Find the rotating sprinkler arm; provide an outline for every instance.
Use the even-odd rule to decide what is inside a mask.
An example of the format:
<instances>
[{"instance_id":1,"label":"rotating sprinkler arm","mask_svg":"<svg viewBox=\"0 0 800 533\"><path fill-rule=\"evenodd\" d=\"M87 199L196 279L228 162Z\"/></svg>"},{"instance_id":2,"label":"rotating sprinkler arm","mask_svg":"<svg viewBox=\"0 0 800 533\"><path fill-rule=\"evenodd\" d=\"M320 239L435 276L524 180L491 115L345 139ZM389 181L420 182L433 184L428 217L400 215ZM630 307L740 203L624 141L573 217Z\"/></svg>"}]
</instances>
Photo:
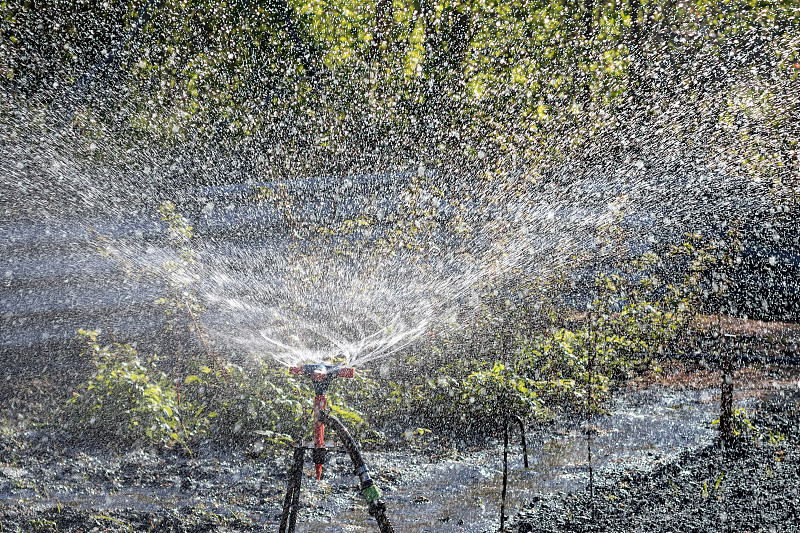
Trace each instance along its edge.
<instances>
[{"instance_id":1,"label":"rotating sprinkler arm","mask_svg":"<svg viewBox=\"0 0 800 533\"><path fill-rule=\"evenodd\" d=\"M321 479L323 465L325 461L324 434L324 428L323 413L328 409L326 393L331 382L338 377L354 377L354 368L343 367L321 364L307 364L302 366L290 368L290 374L299 375L310 377L314 385L316 395L314 399L314 448L313 457L315 465L315 471L317 479Z\"/></svg>"},{"instance_id":2,"label":"rotating sprinkler arm","mask_svg":"<svg viewBox=\"0 0 800 533\"><path fill-rule=\"evenodd\" d=\"M294 375L302 375L311 378L314 384L315 393L318 395L325 395L330 384L336 377L345 377L350 378L354 377L355 369L350 367L342 367L333 365L317 364L307 364L302 366L290 367L289 372Z\"/></svg>"}]
</instances>

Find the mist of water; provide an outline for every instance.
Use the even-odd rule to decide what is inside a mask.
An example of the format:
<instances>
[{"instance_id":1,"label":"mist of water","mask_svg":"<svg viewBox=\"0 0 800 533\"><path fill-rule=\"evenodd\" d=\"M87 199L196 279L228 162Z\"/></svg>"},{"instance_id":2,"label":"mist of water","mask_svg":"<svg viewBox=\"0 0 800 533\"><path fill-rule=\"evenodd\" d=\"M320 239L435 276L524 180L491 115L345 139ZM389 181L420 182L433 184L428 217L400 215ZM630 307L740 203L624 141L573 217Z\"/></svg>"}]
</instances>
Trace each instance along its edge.
<instances>
[{"instance_id":1,"label":"mist of water","mask_svg":"<svg viewBox=\"0 0 800 533\"><path fill-rule=\"evenodd\" d=\"M521 280L551 276L586 265L587 257L596 265L612 252L601 237L608 224L619 223L629 232L623 241L629 255L689 231L720 232L720 223L762 208L781 187L752 171L754 155L769 151L764 137L746 134L732 124L743 115L750 124L767 124L779 110L797 107L796 75L790 71L772 74L739 68L728 70L724 93L682 91L680 78L662 91L653 90L646 105L631 105L627 111L597 102L582 109L587 119L554 132L546 147L520 140L513 153L480 148L480 139L471 139L470 156L451 163L437 148L441 139L466 138L469 132L450 125L420 145L420 159L378 161L365 153L361 163L325 177L340 185L363 179L367 186L334 188L319 197L320 175L299 171L294 175L272 173L266 166L283 152L275 147L265 161L245 142L240 151L216 152L212 142L200 147L185 138L165 154L150 146L117 145L114 130L101 128L87 135L48 121L47 110L16 97L7 99L3 109L0 179L5 191L2 226L17 237L28 220L34 228L74 224L102 235L104 219L140 227L120 235L110 229L98 245L148 283L185 287L205 309L199 320L217 349L272 356L283 364L329 360L358 366L392 356L435 329L464 327L464 314L476 313L485 295ZM162 200L174 200L194 227L193 260L187 262L162 240L141 237L144 232L166 231L154 213ZM703 72L723 68L728 58L712 54L713 42L701 51L683 51L685 62L695 61ZM256 197L259 187L290 187L289 207ZM235 199L206 184L241 182L246 192ZM332 149L327 144L323 152L308 151L315 172L326 165ZM792 38L771 44L778 54L788 55ZM158 273L169 260L179 266L168 273ZM513 109L508 109L507 122L518 126ZM674 52L665 61L681 62L681 52ZM580 127L594 127L594 136L587 136ZM692 83L692 70L678 69ZM779 95L784 101L776 105L769 95ZM282 141L293 140L288 129Z\"/></svg>"}]
</instances>

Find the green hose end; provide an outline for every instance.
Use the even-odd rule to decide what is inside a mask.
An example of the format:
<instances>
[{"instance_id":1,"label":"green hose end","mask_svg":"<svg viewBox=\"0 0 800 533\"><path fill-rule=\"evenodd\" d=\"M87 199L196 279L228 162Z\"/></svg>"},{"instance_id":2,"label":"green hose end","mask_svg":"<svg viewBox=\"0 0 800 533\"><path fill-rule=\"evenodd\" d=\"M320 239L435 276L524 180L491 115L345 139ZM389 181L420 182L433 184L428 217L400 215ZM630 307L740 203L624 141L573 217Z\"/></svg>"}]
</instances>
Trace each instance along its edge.
<instances>
[{"instance_id":1,"label":"green hose end","mask_svg":"<svg viewBox=\"0 0 800 533\"><path fill-rule=\"evenodd\" d=\"M362 494L368 505L379 499L381 495L379 489L375 485L371 485L363 490Z\"/></svg>"}]
</instances>

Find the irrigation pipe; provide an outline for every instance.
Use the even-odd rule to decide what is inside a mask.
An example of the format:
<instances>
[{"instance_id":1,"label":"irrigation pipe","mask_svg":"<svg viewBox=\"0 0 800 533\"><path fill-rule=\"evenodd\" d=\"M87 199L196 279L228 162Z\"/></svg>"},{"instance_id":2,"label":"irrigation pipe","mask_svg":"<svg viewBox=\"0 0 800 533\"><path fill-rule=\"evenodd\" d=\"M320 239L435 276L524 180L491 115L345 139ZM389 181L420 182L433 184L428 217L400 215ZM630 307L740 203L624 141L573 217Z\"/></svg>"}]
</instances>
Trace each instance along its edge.
<instances>
[{"instance_id":1,"label":"irrigation pipe","mask_svg":"<svg viewBox=\"0 0 800 533\"><path fill-rule=\"evenodd\" d=\"M354 474L361 479L361 493L368 505L369 513L377 522L381 533L395 533L386 513L386 505L380 498L380 493L370 477L365 463L355 440L341 422L328 411L322 411L320 415L320 422L329 425L341 440L343 445L350 457L354 467Z\"/></svg>"},{"instance_id":2,"label":"irrigation pipe","mask_svg":"<svg viewBox=\"0 0 800 533\"><path fill-rule=\"evenodd\" d=\"M529 468L526 437L524 420L519 415L511 415L505 417L504 426L504 440L503 463L503 477L501 497L500 518L500 531L504 531L505 521L505 506L507 493L508 479L508 459L509 437L509 418L513 418L518 424L520 428L521 440L525 469Z\"/></svg>"}]
</instances>

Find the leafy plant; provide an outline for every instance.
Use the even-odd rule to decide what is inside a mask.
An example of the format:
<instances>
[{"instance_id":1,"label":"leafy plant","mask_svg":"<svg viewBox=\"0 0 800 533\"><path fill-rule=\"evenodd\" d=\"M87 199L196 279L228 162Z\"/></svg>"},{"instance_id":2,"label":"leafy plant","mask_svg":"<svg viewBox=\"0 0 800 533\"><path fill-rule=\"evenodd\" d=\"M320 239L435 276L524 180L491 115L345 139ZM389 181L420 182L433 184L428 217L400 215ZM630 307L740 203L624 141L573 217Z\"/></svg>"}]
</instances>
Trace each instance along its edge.
<instances>
[{"instance_id":1,"label":"leafy plant","mask_svg":"<svg viewBox=\"0 0 800 533\"><path fill-rule=\"evenodd\" d=\"M79 330L79 335L86 343L83 355L91 358L95 366L95 372L73 395L69 402L71 418L75 426L89 432L110 435L123 442L144 441L168 445L185 442L186 436L191 434L183 424L175 390L169 378L156 367L157 358L142 359L131 345L115 343L109 346L101 346L98 342L98 331Z\"/></svg>"},{"instance_id":2,"label":"leafy plant","mask_svg":"<svg viewBox=\"0 0 800 533\"><path fill-rule=\"evenodd\" d=\"M755 443L764 442L774 446L785 440L785 436L781 433L755 423L751 419L750 413L745 408L735 408L732 414L732 429L734 437L740 440L750 440ZM720 425L720 418L713 420L711 425Z\"/></svg>"},{"instance_id":3,"label":"leafy plant","mask_svg":"<svg viewBox=\"0 0 800 533\"><path fill-rule=\"evenodd\" d=\"M197 365L197 372L187 376L185 380L183 399L186 405L185 409L192 412L197 425L210 436L232 442L251 442L256 434L264 438L271 445L283 444L296 438L300 431L307 403L312 396L304 384L290 376L285 369L270 368L266 364L247 369L227 362L222 368L213 370L205 365Z\"/></svg>"},{"instance_id":4,"label":"leafy plant","mask_svg":"<svg viewBox=\"0 0 800 533\"><path fill-rule=\"evenodd\" d=\"M142 359L132 346L125 344L99 345L97 331L80 330L79 334L86 342L85 356L91 357L95 365L95 373L80 386L68 403L69 423L74 428L113 437L115 441L130 443L137 441L169 446L179 445L190 447L200 439L209 438L225 442L245 444L260 440L268 448L302 441L311 428L311 401L314 394L306 382L290 375L287 369L262 363L246 368L228 362L214 369L196 357L187 365L191 372L184 378L180 396L173 380L157 367L157 357ZM351 390L342 394L331 394L330 409L358 436L369 428L362 411L348 404L348 397L368 397L368 391L355 392ZM370 383L366 377L351 385Z\"/></svg>"}]
</instances>

